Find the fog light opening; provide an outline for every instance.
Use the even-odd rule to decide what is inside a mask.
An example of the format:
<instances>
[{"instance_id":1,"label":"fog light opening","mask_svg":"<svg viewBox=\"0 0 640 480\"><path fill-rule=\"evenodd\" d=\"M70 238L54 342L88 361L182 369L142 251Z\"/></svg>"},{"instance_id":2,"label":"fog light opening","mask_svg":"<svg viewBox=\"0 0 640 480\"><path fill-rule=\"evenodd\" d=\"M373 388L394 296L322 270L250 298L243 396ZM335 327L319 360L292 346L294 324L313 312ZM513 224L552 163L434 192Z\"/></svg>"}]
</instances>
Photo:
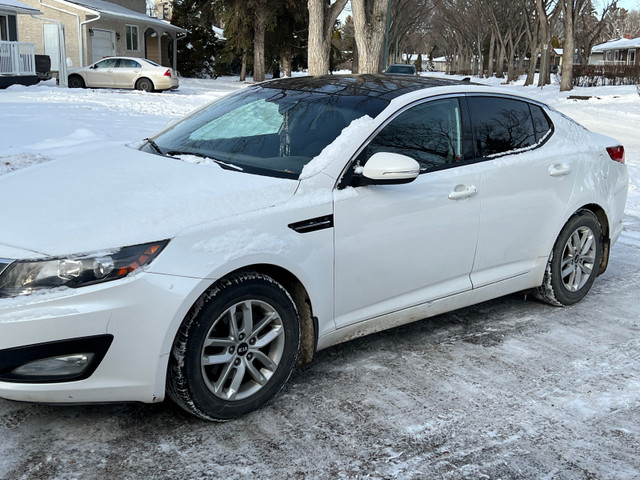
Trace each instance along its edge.
<instances>
[{"instance_id":1,"label":"fog light opening","mask_svg":"<svg viewBox=\"0 0 640 480\"><path fill-rule=\"evenodd\" d=\"M91 363L95 353L79 353L77 354L66 355L46 358L33 361L20 366L14 369L11 373L17 375L27 377L59 376L62 377L72 376L81 374Z\"/></svg>"}]
</instances>

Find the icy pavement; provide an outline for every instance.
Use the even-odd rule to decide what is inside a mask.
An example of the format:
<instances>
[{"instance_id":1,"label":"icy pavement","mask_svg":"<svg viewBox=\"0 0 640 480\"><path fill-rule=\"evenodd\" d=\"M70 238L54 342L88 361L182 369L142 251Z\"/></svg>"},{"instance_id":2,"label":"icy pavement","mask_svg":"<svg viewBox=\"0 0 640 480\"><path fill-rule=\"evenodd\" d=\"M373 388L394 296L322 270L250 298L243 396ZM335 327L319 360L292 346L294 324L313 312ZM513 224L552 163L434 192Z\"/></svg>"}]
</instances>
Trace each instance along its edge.
<instances>
[{"instance_id":1,"label":"icy pavement","mask_svg":"<svg viewBox=\"0 0 640 480\"><path fill-rule=\"evenodd\" d=\"M554 308L514 295L326 349L304 371L296 372L273 404L240 420L224 424L204 424L167 403L159 405L46 406L0 401L0 479L243 479L250 477L265 479L629 479L640 478L640 204L638 193L640 154L640 99L632 86L571 92L600 97L585 101L572 101L554 87L539 88L508 87L540 98L592 129L618 138L626 145L631 187L623 236L613 249L610 266L583 301L569 308ZM48 86L0 90L0 173L85 148L87 144L136 141L161 128L166 122L242 85L229 80L185 81L179 91L154 94L100 90L63 90Z\"/></svg>"}]
</instances>

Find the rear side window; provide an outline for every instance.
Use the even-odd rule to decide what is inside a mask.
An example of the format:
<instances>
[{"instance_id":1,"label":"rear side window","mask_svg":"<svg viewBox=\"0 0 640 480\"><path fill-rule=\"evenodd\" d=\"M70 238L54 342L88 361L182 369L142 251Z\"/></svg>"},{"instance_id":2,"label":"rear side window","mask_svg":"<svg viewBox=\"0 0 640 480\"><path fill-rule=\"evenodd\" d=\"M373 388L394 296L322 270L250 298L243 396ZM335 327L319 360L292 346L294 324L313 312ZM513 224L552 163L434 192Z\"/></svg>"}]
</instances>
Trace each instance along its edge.
<instances>
[{"instance_id":1,"label":"rear side window","mask_svg":"<svg viewBox=\"0 0 640 480\"><path fill-rule=\"evenodd\" d=\"M488 157L503 154L535 145L537 141L537 137L528 103L517 100L494 97L468 97L468 102L477 152L481 157Z\"/></svg>"},{"instance_id":2,"label":"rear side window","mask_svg":"<svg viewBox=\"0 0 640 480\"><path fill-rule=\"evenodd\" d=\"M542 108L536 105L529 104L533 122L536 138L536 142L539 142L547 136L551 129L551 125L547 117L543 111Z\"/></svg>"}]
</instances>

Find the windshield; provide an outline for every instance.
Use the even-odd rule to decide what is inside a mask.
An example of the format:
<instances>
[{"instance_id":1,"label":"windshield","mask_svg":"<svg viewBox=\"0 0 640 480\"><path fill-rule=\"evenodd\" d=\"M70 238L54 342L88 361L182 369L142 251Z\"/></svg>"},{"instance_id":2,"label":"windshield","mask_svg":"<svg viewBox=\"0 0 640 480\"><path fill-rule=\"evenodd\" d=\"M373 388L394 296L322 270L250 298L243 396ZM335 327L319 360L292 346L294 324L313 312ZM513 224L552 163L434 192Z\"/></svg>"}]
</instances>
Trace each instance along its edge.
<instances>
[{"instance_id":1,"label":"windshield","mask_svg":"<svg viewBox=\"0 0 640 480\"><path fill-rule=\"evenodd\" d=\"M160 153L173 156L192 155L207 157L217 161L221 166L250 173L287 178L297 178L305 165L329 144L354 120L365 115L374 117L388 105L388 101L368 96L333 95L324 93L270 88L266 86L254 86L219 100L190 116L155 138L141 149L153 153Z\"/></svg>"}]
</instances>

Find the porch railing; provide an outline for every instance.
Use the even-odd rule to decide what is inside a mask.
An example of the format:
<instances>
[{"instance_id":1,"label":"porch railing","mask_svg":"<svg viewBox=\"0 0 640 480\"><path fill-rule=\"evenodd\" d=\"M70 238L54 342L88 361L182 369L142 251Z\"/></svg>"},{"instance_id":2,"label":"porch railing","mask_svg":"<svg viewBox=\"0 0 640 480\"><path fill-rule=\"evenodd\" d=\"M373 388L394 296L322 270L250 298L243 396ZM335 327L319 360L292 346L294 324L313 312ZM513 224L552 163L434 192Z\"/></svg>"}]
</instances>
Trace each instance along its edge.
<instances>
[{"instance_id":1,"label":"porch railing","mask_svg":"<svg viewBox=\"0 0 640 480\"><path fill-rule=\"evenodd\" d=\"M34 47L33 43L0 41L0 75L36 75Z\"/></svg>"}]
</instances>

